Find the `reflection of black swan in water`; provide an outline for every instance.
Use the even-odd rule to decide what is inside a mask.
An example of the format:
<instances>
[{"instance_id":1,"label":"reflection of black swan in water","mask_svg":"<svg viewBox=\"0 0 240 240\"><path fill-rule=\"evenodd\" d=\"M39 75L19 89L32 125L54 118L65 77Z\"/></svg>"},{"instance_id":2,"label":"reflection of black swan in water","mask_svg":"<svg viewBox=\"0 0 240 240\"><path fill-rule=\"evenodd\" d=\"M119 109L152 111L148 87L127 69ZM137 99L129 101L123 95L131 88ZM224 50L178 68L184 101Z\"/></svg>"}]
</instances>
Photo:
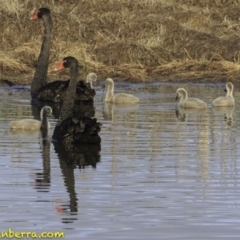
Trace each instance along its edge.
<instances>
[{"instance_id":1,"label":"reflection of black swan in water","mask_svg":"<svg viewBox=\"0 0 240 240\"><path fill-rule=\"evenodd\" d=\"M50 150L51 142L48 137L48 130L41 130L40 147L41 145L42 153L42 159L43 169L42 169L35 173L34 180L34 185L37 190L43 192L48 192L49 190L50 185L51 181L50 170L51 170L50 163Z\"/></svg>"},{"instance_id":2,"label":"reflection of black swan in water","mask_svg":"<svg viewBox=\"0 0 240 240\"><path fill-rule=\"evenodd\" d=\"M55 150L59 157L59 160L64 162L69 166L72 168L84 168L88 166L90 166L94 168L96 168L97 163L100 162L100 153L101 149L100 144L91 145L87 144L79 146L80 145L74 144L70 144L66 145L62 144L56 144L53 142Z\"/></svg>"},{"instance_id":3,"label":"reflection of black swan in water","mask_svg":"<svg viewBox=\"0 0 240 240\"><path fill-rule=\"evenodd\" d=\"M82 169L86 167L91 166L92 168L96 168L97 163L100 162L100 144L90 145L83 145L71 144L65 145L67 144L61 144L53 142L55 150L58 156L61 170L63 177L65 186L67 191L69 195L69 202L56 201L56 208L59 213L63 214L62 219L63 223L70 223L76 220L77 216L72 214L78 212L78 202L77 193L75 187L75 182L74 169L77 168Z\"/></svg>"},{"instance_id":4,"label":"reflection of black swan in water","mask_svg":"<svg viewBox=\"0 0 240 240\"><path fill-rule=\"evenodd\" d=\"M60 80L48 83L47 82L47 75L49 60L49 56L51 40L52 21L51 17L51 13L49 9L45 8L40 8L33 16L31 19L37 19L39 18L43 20L44 29L44 33L42 45L34 77L32 82L31 89L31 96L33 100L37 100L45 102L47 101L52 102L59 102L63 101L67 89L69 84L70 80L66 81L62 81ZM90 87L90 83L84 83L84 81L79 81L77 85L75 90L76 94L76 101L93 101L95 94L95 90Z\"/></svg>"},{"instance_id":5,"label":"reflection of black swan in water","mask_svg":"<svg viewBox=\"0 0 240 240\"><path fill-rule=\"evenodd\" d=\"M97 134L100 132L101 128L100 129L101 124L97 122L97 118L83 117L78 118L73 116L73 110L75 97L76 83L78 72L78 61L73 57L65 57L55 70L60 70L64 68L71 68L71 78L68 89L66 93L58 122L56 126L52 137L53 141L62 142L67 144L72 143L80 143L93 144L97 144L101 142L101 137Z\"/></svg>"}]
</instances>

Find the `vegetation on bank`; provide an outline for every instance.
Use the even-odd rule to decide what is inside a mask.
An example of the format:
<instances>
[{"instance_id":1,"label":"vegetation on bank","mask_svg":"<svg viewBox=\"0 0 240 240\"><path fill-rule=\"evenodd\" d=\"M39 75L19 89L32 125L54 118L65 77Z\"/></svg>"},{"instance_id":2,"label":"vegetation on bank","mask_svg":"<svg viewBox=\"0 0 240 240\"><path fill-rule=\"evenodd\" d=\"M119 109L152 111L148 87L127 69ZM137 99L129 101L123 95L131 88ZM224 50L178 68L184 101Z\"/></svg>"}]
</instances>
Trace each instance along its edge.
<instances>
[{"instance_id":1,"label":"vegetation on bank","mask_svg":"<svg viewBox=\"0 0 240 240\"><path fill-rule=\"evenodd\" d=\"M53 25L52 41L49 70L49 80L59 79L59 76L54 75L53 69L62 58L69 55L75 56L84 67L82 78L90 71L96 72L101 79L109 77L124 80L149 81L153 80L164 81L190 80L195 81L238 81L240 77L239 71L240 51L240 0L108 0L44 0L40 1L32 0L21 1L17 0L6 1L0 0L1 31L0 58L0 78L11 80L19 84L29 84L35 70L36 64L42 41L43 28L41 20L30 21L30 18L34 11L40 7L47 7L52 11Z\"/></svg>"}]
</instances>

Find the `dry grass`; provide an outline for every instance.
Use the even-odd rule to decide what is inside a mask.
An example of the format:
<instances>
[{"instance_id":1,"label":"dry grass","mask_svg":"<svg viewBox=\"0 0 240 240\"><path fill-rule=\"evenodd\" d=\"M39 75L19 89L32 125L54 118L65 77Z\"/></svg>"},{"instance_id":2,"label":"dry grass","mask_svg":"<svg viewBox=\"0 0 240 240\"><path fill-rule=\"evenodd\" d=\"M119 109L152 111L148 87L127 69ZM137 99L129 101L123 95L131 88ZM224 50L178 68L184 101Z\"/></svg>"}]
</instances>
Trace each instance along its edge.
<instances>
[{"instance_id":1,"label":"dry grass","mask_svg":"<svg viewBox=\"0 0 240 240\"><path fill-rule=\"evenodd\" d=\"M13 80L19 84L29 84L34 71L42 40L42 21L30 21L29 19L35 9L45 6L51 9L54 23L49 71L49 80L58 78L52 70L63 57L70 55L75 56L84 67L82 78L90 71L95 71L101 78L112 77L124 80L149 81L154 80L183 80L224 81L230 79L235 82L239 80L240 44L239 40L240 0L115 0L90 1L86 0L72 0L66 1L42 0L41 2L34 0L21 1L17 0L6 1L0 0L1 20L1 27L0 64L1 78L7 78ZM27 77L18 78L20 74Z\"/></svg>"}]
</instances>

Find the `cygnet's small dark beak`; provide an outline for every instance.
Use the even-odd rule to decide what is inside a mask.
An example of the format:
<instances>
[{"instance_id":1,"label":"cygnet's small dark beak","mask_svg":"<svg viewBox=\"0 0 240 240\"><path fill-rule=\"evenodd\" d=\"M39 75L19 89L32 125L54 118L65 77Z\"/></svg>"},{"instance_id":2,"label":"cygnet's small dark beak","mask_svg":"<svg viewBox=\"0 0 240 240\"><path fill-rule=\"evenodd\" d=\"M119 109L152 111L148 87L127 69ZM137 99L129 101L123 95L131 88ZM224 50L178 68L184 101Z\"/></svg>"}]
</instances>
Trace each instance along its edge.
<instances>
[{"instance_id":1,"label":"cygnet's small dark beak","mask_svg":"<svg viewBox=\"0 0 240 240\"><path fill-rule=\"evenodd\" d=\"M176 95L175 101L178 101L179 99L178 95Z\"/></svg>"},{"instance_id":2,"label":"cygnet's small dark beak","mask_svg":"<svg viewBox=\"0 0 240 240\"><path fill-rule=\"evenodd\" d=\"M103 84L102 89L105 88L105 84Z\"/></svg>"},{"instance_id":3,"label":"cygnet's small dark beak","mask_svg":"<svg viewBox=\"0 0 240 240\"><path fill-rule=\"evenodd\" d=\"M227 89L225 88L224 92L227 92Z\"/></svg>"}]
</instances>

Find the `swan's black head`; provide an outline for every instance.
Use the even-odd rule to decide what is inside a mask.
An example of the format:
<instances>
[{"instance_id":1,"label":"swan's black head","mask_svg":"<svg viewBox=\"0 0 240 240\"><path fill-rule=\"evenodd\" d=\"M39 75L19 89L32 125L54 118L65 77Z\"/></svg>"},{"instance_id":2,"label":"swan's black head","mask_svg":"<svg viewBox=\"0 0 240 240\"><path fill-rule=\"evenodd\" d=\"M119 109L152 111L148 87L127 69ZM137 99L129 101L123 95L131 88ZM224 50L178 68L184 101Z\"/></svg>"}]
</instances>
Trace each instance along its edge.
<instances>
[{"instance_id":1,"label":"swan's black head","mask_svg":"<svg viewBox=\"0 0 240 240\"><path fill-rule=\"evenodd\" d=\"M77 59L71 56L67 56L69 57L65 57L62 61L54 70L56 71L60 70L64 68L70 68L74 66L78 66L78 62Z\"/></svg>"},{"instance_id":2,"label":"swan's black head","mask_svg":"<svg viewBox=\"0 0 240 240\"><path fill-rule=\"evenodd\" d=\"M73 64L77 64L78 66L78 61L76 60L77 59L71 56L67 56L69 57L65 57L63 60L65 69L66 68L70 68Z\"/></svg>"},{"instance_id":3,"label":"swan's black head","mask_svg":"<svg viewBox=\"0 0 240 240\"><path fill-rule=\"evenodd\" d=\"M39 8L35 14L31 17L32 20L36 19L41 18L45 15L50 15L51 13L49 9L47 8Z\"/></svg>"}]
</instances>

